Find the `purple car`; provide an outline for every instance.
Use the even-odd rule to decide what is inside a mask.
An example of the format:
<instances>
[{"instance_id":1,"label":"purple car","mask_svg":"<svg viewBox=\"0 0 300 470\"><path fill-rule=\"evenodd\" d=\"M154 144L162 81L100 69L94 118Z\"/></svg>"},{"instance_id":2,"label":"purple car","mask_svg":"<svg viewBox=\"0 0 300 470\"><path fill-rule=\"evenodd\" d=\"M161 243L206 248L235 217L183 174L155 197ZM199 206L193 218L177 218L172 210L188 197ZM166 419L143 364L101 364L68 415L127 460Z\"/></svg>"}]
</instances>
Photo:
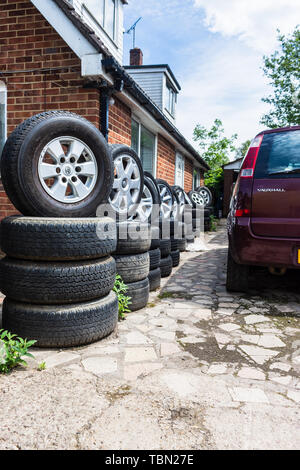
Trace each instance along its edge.
<instances>
[{"instance_id":1,"label":"purple car","mask_svg":"<svg viewBox=\"0 0 300 470\"><path fill-rule=\"evenodd\" d=\"M287 269L300 269L300 126L285 128L275 129L262 132L254 139L242 164L238 179L233 192L228 220L229 251L228 253L227 290L242 292L247 291L249 266L257 266L268 267L272 274L284 274Z\"/></svg>"}]
</instances>

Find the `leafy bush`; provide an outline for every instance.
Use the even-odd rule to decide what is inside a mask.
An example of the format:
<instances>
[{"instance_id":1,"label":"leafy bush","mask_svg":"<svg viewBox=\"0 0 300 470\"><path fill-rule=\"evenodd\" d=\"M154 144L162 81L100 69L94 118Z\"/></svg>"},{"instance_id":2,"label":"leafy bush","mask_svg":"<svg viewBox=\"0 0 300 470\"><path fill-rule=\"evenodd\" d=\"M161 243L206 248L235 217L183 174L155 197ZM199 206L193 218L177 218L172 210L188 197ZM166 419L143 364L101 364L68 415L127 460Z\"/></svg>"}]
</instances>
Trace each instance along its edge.
<instances>
[{"instance_id":1,"label":"leafy bush","mask_svg":"<svg viewBox=\"0 0 300 470\"><path fill-rule=\"evenodd\" d=\"M213 215L210 216L211 226L211 230L212 232L216 232L217 230L217 218Z\"/></svg>"},{"instance_id":2,"label":"leafy bush","mask_svg":"<svg viewBox=\"0 0 300 470\"><path fill-rule=\"evenodd\" d=\"M115 285L113 291L117 294L119 306L119 320L123 320L125 319L125 315L126 313L130 313L129 305L131 304L131 297L126 296L127 290L128 292L128 288L126 285L123 281L120 275L117 275Z\"/></svg>"},{"instance_id":3,"label":"leafy bush","mask_svg":"<svg viewBox=\"0 0 300 470\"><path fill-rule=\"evenodd\" d=\"M9 331L0 330L0 373L8 373L14 368L21 364L22 365L27 366L27 364L23 358L24 357L30 357L34 358L34 356L28 352L29 348L34 345L37 341L28 341L14 335L8 332Z\"/></svg>"}]
</instances>

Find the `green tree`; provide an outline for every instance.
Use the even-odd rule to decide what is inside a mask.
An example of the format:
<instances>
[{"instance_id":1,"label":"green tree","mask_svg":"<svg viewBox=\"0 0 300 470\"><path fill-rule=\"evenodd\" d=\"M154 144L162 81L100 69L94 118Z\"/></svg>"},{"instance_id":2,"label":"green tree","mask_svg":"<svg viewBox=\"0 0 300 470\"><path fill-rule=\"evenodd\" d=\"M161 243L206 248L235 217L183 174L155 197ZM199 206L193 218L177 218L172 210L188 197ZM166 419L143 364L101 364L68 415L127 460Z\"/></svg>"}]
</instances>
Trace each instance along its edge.
<instances>
[{"instance_id":1,"label":"green tree","mask_svg":"<svg viewBox=\"0 0 300 470\"><path fill-rule=\"evenodd\" d=\"M206 173L205 181L205 185L214 191L217 196L219 195L223 187L223 170L222 166L230 161L230 152L237 152L234 144L237 138L237 133L230 138L227 138L224 134L224 130L222 122L220 119L216 119L210 130L207 129L203 126L197 125L194 131L194 141L198 143L201 152L201 156L210 167L210 171Z\"/></svg>"},{"instance_id":2,"label":"green tree","mask_svg":"<svg viewBox=\"0 0 300 470\"><path fill-rule=\"evenodd\" d=\"M271 105L270 112L262 117L261 123L271 128L282 127L290 125L300 125L300 30L298 25L294 32L289 36L281 35L279 30L278 37L280 43L281 49L274 52L270 57L264 56L264 65L263 70L265 75L270 79L270 83L274 89L274 93L262 99L262 101Z\"/></svg>"},{"instance_id":3,"label":"green tree","mask_svg":"<svg viewBox=\"0 0 300 470\"><path fill-rule=\"evenodd\" d=\"M242 143L240 147L237 148L236 155L236 159L237 159L245 157L246 154L250 146L251 142L251 140L248 140L243 143Z\"/></svg>"}]
</instances>

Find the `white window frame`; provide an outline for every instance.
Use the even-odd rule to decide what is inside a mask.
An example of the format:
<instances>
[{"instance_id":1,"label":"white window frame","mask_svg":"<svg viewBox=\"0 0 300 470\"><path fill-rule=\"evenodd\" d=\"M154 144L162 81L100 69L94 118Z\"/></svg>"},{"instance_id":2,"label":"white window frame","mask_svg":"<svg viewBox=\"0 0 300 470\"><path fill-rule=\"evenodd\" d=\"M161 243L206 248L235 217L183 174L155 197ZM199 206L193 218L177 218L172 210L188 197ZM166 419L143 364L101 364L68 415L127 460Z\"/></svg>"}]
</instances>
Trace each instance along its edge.
<instances>
[{"instance_id":1,"label":"white window frame","mask_svg":"<svg viewBox=\"0 0 300 470\"><path fill-rule=\"evenodd\" d=\"M1 95L3 92L4 96L4 144L7 138L7 89L6 84L2 81L0 81L0 91ZM1 154L1 147L0 149L0 156Z\"/></svg>"},{"instance_id":2,"label":"white window frame","mask_svg":"<svg viewBox=\"0 0 300 470\"><path fill-rule=\"evenodd\" d=\"M181 186L184 190L185 172L185 159L183 155L181 153L177 152L176 151L175 162L175 185L177 186ZM178 177L178 171L177 173L178 167L178 163L181 159L182 163L182 181L179 182Z\"/></svg>"},{"instance_id":3,"label":"white window frame","mask_svg":"<svg viewBox=\"0 0 300 470\"><path fill-rule=\"evenodd\" d=\"M172 86L167 80L166 82L166 90L167 88L166 103L165 108L168 113L174 118L175 118L176 112L176 108L177 96L176 92Z\"/></svg>"},{"instance_id":4,"label":"white window frame","mask_svg":"<svg viewBox=\"0 0 300 470\"><path fill-rule=\"evenodd\" d=\"M142 127L143 127L155 137L154 152L153 173L153 177L156 178L157 172L157 154L158 142L157 135L153 131L149 129L142 123L140 119L135 116L132 116L132 121L135 121L138 125L138 155L140 159L141 157L141 137Z\"/></svg>"},{"instance_id":5,"label":"white window frame","mask_svg":"<svg viewBox=\"0 0 300 470\"><path fill-rule=\"evenodd\" d=\"M198 168L194 168L193 175L193 190L194 190L198 187L200 187L201 183L201 170ZM197 179L198 181L195 187L195 183L194 172L197 172Z\"/></svg>"},{"instance_id":6,"label":"white window frame","mask_svg":"<svg viewBox=\"0 0 300 470\"><path fill-rule=\"evenodd\" d=\"M118 22L118 0L113 0L114 4L114 29L112 37L106 29L105 18L105 14L107 1L112 1L110 0L104 0L103 11L103 24L95 17L94 13L92 13L86 4L84 0L69 0L77 10L79 9L83 18L93 30L96 26L100 28L106 35L115 45L117 48L118 30L119 27Z\"/></svg>"}]
</instances>

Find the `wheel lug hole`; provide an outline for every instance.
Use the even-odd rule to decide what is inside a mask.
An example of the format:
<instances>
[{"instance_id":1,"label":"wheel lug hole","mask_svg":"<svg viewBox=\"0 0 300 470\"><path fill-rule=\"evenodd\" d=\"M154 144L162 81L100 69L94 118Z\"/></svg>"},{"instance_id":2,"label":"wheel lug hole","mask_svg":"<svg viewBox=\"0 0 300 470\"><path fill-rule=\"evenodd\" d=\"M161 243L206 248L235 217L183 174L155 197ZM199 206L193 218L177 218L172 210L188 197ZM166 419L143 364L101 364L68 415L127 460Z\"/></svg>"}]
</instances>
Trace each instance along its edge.
<instances>
[{"instance_id":1,"label":"wheel lug hole","mask_svg":"<svg viewBox=\"0 0 300 470\"><path fill-rule=\"evenodd\" d=\"M76 161L74 157L71 157L70 159L70 163L75 163L75 161Z\"/></svg>"},{"instance_id":2,"label":"wheel lug hole","mask_svg":"<svg viewBox=\"0 0 300 470\"><path fill-rule=\"evenodd\" d=\"M56 173L59 174L61 173L61 169L59 167L56 169Z\"/></svg>"},{"instance_id":3,"label":"wheel lug hole","mask_svg":"<svg viewBox=\"0 0 300 470\"><path fill-rule=\"evenodd\" d=\"M76 183L77 181L77 177L73 176L71 179L73 183Z\"/></svg>"},{"instance_id":4,"label":"wheel lug hole","mask_svg":"<svg viewBox=\"0 0 300 470\"><path fill-rule=\"evenodd\" d=\"M67 178L63 177L62 180L63 183L67 183Z\"/></svg>"},{"instance_id":5,"label":"wheel lug hole","mask_svg":"<svg viewBox=\"0 0 300 470\"><path fill-rule=\"evenodd\" d=\"M79 173L81 172L81 167L77 166L75 169L76 172Z\"/></svg>"},{"instance_id":6,"label":"wheel lug hole","mask_svg":"<svg viewBox=\"0 0 300 470\"><path fill-rule=\"evenodd\" d=\"M60 160L60 161L63 165L66 161L66 160L63 156Z\"/></svg>"}]
</instances>

